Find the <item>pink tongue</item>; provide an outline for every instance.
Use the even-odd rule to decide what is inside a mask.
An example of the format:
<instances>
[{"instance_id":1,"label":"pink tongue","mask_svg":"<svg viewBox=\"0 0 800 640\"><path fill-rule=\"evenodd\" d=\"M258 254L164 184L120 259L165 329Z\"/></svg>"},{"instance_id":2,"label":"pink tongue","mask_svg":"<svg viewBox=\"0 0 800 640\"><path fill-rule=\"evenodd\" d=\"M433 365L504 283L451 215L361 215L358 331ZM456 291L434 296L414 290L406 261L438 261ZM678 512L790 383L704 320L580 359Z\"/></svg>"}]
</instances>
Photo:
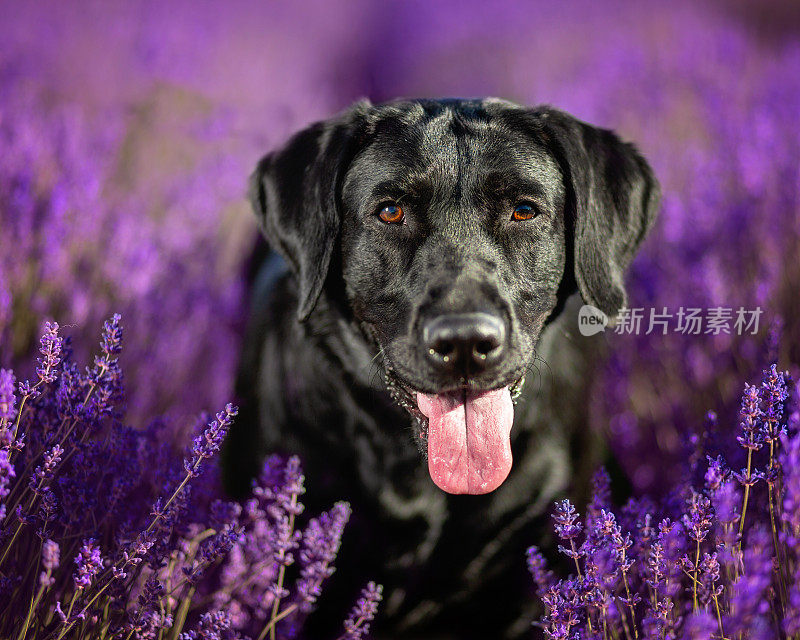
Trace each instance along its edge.
<instances>
[{"instance_id":1,"label":"pink tongue","mask_svg":"<svg viewBox=\"0 0 800 640\"><path fill-rule=\"evenodd\" d=\"M513 408L509 387L496 390L478 393L445 393L433 395L417 394L418 408L429 419L428 434L428 464L431 477L435 484L446 492L457 494L483 494L491 492L501 485L510 472L512 461L510 442L510 433L513 421Z\"/></svg>"}]
</instances>

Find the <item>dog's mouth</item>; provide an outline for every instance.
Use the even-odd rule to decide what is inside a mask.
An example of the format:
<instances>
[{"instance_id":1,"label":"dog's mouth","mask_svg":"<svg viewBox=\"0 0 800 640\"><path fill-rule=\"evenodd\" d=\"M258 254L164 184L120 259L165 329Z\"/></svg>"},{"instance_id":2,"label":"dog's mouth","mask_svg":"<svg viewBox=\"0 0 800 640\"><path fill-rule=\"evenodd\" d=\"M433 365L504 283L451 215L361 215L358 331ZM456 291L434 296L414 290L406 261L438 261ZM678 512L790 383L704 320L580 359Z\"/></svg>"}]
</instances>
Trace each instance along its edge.
<instances>
[{"instance_id":1,"label":"dog's mouth","mask_svg":"<svg viewBox=\"0 0 800 640\"><path fill-rule=\"evenodd\" d=\"M493 491L503 483L511 470L512 462L510 435L513 422L514 402L521 391L525 378L519 378L513 384L490 390L473 390L468 387L431 394L415 390L397 377L392 370L388 370L386 378L388 388L395 401L409 412L414 419L418 440L427 457L430 477L437 486L448 493L480 495Z\"/></svg>"}]
</instances>

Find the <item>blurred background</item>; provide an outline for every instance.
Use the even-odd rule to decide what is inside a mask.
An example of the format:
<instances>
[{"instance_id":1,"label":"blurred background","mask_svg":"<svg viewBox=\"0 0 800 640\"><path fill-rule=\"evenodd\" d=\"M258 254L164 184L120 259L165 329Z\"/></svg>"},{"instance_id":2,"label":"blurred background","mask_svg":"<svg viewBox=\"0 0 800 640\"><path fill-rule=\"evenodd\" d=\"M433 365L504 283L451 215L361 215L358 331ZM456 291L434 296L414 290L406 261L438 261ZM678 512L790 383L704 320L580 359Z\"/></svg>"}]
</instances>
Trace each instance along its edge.
<instances>
[{"instance_id":1,"label":"blurred background","mask_svg":"<svg viewBox=\"0 0 800 640\"><path fill-rule=\"evenodd\" d=\"M244 314L244 264L258 233L244 197L247 176L260 155L309 122L326 117L364 96L376 102L402 96L499 96L527 104L550 103L636 142L655 168L665 190L662 217L629 274L631 306L675 310L682 306L764 309L756 336L605 335L614 356L596 373L591 427L605 432L637 491L662 492L691 451L691 433L713 442L718 433L733 428L743 380L755 381L775 358L784 369L800 361L800 9L797 2L655 2L639 0L572 0L565 2L458 0L226 1L26 3L0 0L0 333L0 363L28 375L40 322L52 318L64 325L82 356L92 348L103 318L122 312L127 337L122 363L128 391L128 421L139 425L162 413L179 422L202 409L218 409L230 397ZM709 409L719 414L717 423L704 417Z\"/></svg>"}]
</instances>

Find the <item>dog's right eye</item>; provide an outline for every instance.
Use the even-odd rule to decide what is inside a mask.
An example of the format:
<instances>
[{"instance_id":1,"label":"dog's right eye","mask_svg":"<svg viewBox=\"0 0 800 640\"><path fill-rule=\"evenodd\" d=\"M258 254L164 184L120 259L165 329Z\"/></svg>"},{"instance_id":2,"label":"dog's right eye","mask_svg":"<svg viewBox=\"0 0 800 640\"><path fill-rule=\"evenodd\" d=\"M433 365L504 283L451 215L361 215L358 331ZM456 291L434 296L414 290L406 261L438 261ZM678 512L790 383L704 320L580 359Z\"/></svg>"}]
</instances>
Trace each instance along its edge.
<instances>
[{"instance_id":1,"label":"dog's right eye","mask_svg":"<svg viewBox=\"0 0 800 640\"><path fill-rule=\"evenodd\" d=\"M515 207L512 214L512 220L517 221L525 221L533 219L538 213L537 209L532 203L526 202L522 202Z\"/></svg>"},{"instance_id":2,"label":"dog's right eye","mask_svg":"<svg viewBox=\"0 0 800 640\"><path fill-rule=\"evenodd\" d=\"M379 209L377 215L381 221L387 224L402 224L404 217L403 208L396 204L386 204Z\"/></svg>"}]
</instances>

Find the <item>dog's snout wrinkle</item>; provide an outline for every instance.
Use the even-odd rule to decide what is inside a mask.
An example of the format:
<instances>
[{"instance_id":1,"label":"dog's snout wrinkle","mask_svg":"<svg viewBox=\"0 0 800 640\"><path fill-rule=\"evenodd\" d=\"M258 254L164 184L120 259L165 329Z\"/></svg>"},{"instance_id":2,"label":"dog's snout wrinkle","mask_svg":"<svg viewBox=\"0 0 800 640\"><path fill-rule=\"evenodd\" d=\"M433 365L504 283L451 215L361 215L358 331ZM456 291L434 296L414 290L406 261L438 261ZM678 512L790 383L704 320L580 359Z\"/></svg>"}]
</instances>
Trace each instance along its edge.
<instances>
[{"instance_id":1,"label":"dog's snout wrinkle","mask_svg":"<svg viewBox=\"0 0 800 640\"><path fill-rule=\"evenodd\" d=\"M453 373L466 375L493 367L501 361L504 355L506 339L506 327L501 318L488 313L477 312L440 315L424 323L422 330L422 339L429 363L440 370Z\"/></svg>"}]
</instances>

